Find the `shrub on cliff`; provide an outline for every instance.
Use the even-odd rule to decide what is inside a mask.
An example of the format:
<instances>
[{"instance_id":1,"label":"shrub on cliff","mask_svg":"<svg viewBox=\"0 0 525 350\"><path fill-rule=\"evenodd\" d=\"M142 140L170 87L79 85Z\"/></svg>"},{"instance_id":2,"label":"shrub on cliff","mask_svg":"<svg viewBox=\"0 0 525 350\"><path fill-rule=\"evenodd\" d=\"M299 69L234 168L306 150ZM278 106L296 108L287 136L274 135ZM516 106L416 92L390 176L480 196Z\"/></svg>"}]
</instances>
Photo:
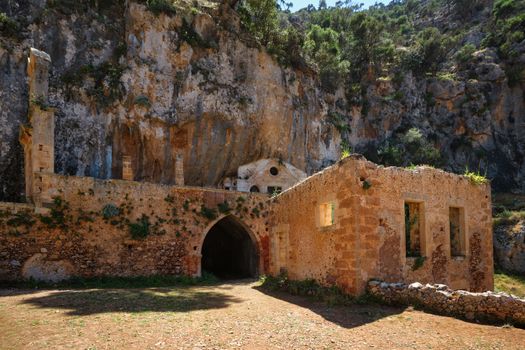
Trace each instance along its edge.
<instances>
[{"instance_id":1,"label":"shrub on cliff","mask_svg":"<svg viewBox=\"0 0 525 350\"><path fill-rule=\"evenodd\" d=\"M18 35L19 31L19 27L18 22L11 18L5 13L0 13L0 34L10 37L14 37Z\"/></svg>"},{"instance_id":2,"label":"shrub on cliff","mask_svg":"<svg viewBox=\"0 0 525 350\"><path fill-rule=\"evenodd\" d=\"M411 164L424 164L439 167L442 162L441 154L437 148L430 142L424 136L418 128L411 128L405 133L386 140L380 146L377 152L377 156L379 163L391 166L407 166Z\"/></svg>"}]
</instances>

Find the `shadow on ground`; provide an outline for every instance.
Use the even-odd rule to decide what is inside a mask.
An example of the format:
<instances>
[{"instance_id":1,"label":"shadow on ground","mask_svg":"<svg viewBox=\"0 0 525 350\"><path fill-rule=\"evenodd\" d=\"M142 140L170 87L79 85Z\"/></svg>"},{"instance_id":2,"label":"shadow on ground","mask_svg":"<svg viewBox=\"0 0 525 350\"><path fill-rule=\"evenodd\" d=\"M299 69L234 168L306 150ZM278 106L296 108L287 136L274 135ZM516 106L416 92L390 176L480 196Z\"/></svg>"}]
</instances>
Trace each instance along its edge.
<instances>
[{"instance_id":1,"label":"shadow on ground","mask_svg":"<svg viewBox=\"0 0 525 350\"><path fill-rule=\"evenodd\" d=\"M387 317L400 314L405 311L406 308L385 306L376 304L363 304L341 305L331 306L324 302L315 300L309 297L291 295L285 292L279 291L271 291L263 287L257 286L253 288L264 294L296 305L300 307L305 308L321 316L326 320L345 328L352 328L361 326L378 320Z\"/></svg>"},{"instance_id":2,"label":"shadow on ground","mask_svg":"<svg viewBox=\"0 0 525 350\"><path fill-rule=\"evenodd\" d=\"M66 314L75 316L117 312L133 313L154 312L188 312L198 310L218 309L227 307L232 304L243 302L244 300L219 292L201 291L196 287L177 287L173 288L151 288L129 289L110 289L70 290L50 291L42 296L37 296L27 299L22 303L32 305L42 308L70 310Z\"/></svg>"}]
</instances>

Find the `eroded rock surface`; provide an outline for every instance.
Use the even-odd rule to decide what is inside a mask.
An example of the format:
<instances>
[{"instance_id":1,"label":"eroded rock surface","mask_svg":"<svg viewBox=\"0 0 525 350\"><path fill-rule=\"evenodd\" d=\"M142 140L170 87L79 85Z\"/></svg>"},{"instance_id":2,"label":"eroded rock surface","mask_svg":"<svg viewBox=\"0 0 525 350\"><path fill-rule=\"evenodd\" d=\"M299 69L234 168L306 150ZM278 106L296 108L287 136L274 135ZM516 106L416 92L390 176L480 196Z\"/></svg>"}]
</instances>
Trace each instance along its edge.
<instances>
[{"instance_id":1,"label":"eroded rock surface","mask_svg":"<svg viewBox=\"0 0 525 350\"><path fill-rule=\"evenodd\" d=\"M265 158L281 159L310 174L339 160L341 139L347 140L352 149L376 162L377 150L385 140L417 127L439 152L445 169L461 173L468 167L473 170L486 169L495 190L525 190L525 135L522 126L525 121L525 102L522 83L510 84L503 59L491 48L475 52L473 60L450 77L425 78L406 73L399 80L388 77L365 82L363 103L356 103L341 87L332 93L323 91L313 71L282 67L241 28L236 13L229 7L206 1L197 10L178 11L176 15L154 14L135 1L104 2L95 6L80 2L74 6L52 6L49 2L21 0L0 3L0 10L20 22L21 29L16 37L0 36L0 200L17 200L23 197L23 159L18 137L20 125L27 123L28 86L25 79L26 59L30 46L49 53L52 59L49 105L56 108L56 171L65 174L116 179L122 172L122 158L130 155L135 180L173 184L175 180L175 161L177 153L184 156L185 184L215 186L225 177L234 175L240 165ZM474 26L466 41L479 42L484 35ZM525 44L514 48L517 61L525 57ZM436 24L446 26L448 22L438 17Z\"/></svg>"},{"instance_id":2,"label":"eroded rock surface","mask_svg":"<svg viewBox=\"0 0 525 350\"><path fill-rule=\"evenodd\" d=\"M524 274L525 272L525 222L521 221L516 224L496 226L494 229L494 255L495 260L500 267L508 271L512 271Z\"/></svg>"}]
</instances>

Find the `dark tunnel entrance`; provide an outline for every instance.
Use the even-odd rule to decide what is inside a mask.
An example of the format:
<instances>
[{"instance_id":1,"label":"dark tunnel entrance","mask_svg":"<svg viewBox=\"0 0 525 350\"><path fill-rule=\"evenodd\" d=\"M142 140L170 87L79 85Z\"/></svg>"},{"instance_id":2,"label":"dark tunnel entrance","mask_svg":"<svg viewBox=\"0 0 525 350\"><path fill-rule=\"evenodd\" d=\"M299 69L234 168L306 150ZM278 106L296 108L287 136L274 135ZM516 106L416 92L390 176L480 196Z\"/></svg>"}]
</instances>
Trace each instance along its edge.
<instances>
[{"instance_id":1,"label":"dark tunnel entrance","mask_svg":"<svg viewBox=\"0 0 525 350\"><path fill-rule=\"evenodd\" d=\"M233 216L227 216L216 223L210 230L206 236L202 247L201 270L212 273L216 276L223 279L228 279L256 277L258 273L258 263L259 259L257 250L255 244L246 229Z\"/></svg>"}]
</instances>

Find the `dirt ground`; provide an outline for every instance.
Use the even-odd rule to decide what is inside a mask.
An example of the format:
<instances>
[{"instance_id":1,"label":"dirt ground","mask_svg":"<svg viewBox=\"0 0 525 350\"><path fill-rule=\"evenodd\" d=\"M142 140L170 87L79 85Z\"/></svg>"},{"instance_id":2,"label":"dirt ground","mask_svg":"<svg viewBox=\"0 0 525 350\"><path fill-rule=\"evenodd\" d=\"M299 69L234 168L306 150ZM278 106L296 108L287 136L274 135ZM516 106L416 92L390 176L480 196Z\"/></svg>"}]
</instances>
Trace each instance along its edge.
<instances>
[{"instance_id":1,"label":"dirt ground","mask_svg":"<svg viewBox=\"0 0 525 350\"><path fill-rule=\"evenodd\" d=\"M348 307L331 307L305 298L262 291L254 281L238 281L222 285L164 288L66 290L28 290L0 289L0 349L262 349L525 349L525 329L481 325L407 309L367 305L359 305Z\"/></svg>"}]
</instances>

